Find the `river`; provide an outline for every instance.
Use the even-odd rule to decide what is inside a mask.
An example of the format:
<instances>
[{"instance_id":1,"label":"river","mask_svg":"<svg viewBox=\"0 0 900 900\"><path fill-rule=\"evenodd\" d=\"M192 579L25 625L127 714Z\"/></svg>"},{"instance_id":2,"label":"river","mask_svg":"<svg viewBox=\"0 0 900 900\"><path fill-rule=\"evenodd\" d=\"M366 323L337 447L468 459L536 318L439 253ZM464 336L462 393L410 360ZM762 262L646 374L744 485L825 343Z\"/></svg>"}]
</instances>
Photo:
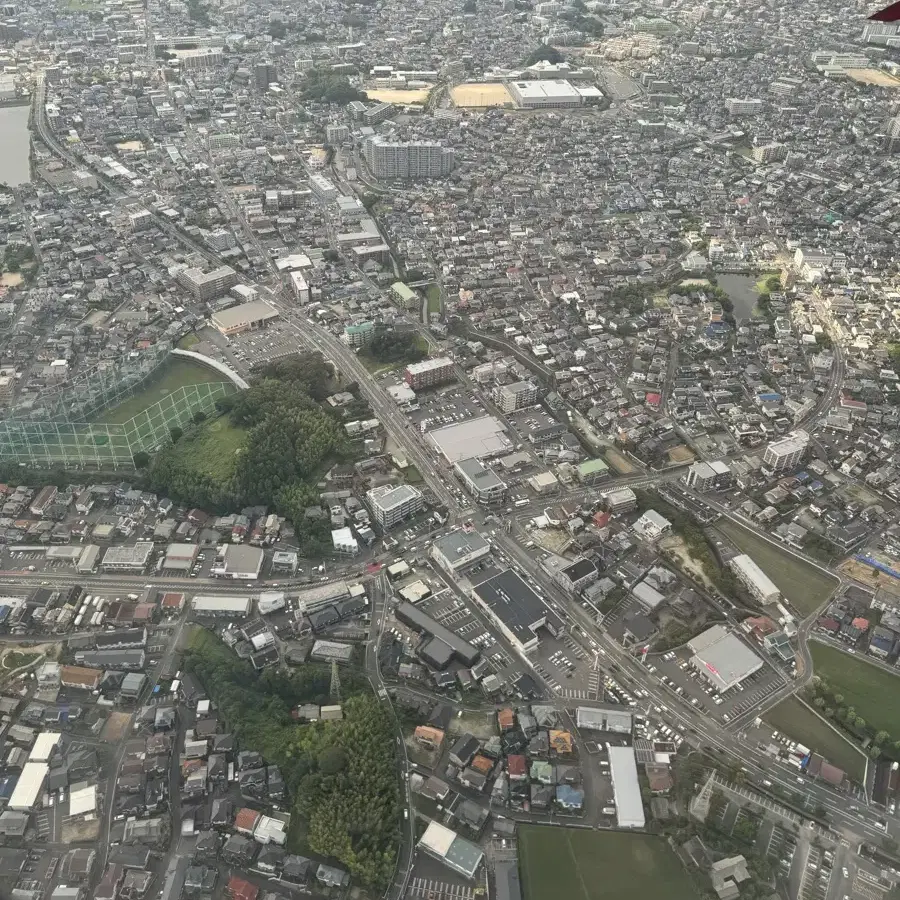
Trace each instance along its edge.
<instances>
[{"instance_id":1,"label":"river","mask_svg":"<svg viewBox=\"0 0 900 900\"><path fill-rule=\"evenodd\" d=\"M0 181L12 187L31 181L29 160L31 136L28 127L30 105L0 107Z\"/></svg>"},{"instance_id":2,"label":"river","mask_svg":"<svg viewBox=\"0 0 900 900\"><path fill-rule=\"evenodd\" d=\"M758 294L756 290L756 278L751 276L730 274L718 274L717 279L717 285L727 293L733 304L735 318L739 320L747 320L751 318L752 312L758 301Z\"/></svg>"}]
</instances>

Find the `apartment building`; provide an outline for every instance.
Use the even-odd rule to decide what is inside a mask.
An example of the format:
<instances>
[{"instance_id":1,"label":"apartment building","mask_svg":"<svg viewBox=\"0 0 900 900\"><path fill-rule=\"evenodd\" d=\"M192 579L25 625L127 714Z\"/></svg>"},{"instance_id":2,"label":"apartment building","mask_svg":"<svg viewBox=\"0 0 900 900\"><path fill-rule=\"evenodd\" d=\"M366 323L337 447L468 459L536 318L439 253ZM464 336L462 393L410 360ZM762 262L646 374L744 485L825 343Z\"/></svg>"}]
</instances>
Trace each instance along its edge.
<instances>
[{"instance_id":1,"label":"apartment building","mask_svg":"<svg viewBox=\"0 0 900 900\"><path fill-rule=\"evenodd\" d=\"M445 356L407 365L404 376L407 383L413 390L417 390L445 383L453 380L455 376L454 371L454 362Z\"/></svg>"},{"instance_id":2,"label":"apartment building","mask_svg":"<svg viewBox=\"0 0 900 900\"><path fill-rule=\"evenodd\" d=\"M204 272L196 267L189 267L181 270L177 276L178 282L199 300L206 301L222 296L238 282L237 272L229 266L223 265L209 272Z\"/></svg>"},{"instance_id":3,"label":"apartment building","mask_svg":"<svg viewBox=\"0 0 900 900\"><path fill-rule=\"evenodd\" d=\"M367 492L366 497L370 510L374 519L382 529L386 531L395 527L421 510L425 502L422 493L414 487L407 485L382 485Z\"/></svg>"},{"instance_id":4,"label":"apartment building","mask_svg":"<svg viewBox=\"0 0 900 900\"><path fill-rule=\"evenodd\" d=\"M742 116L759 114L762 110L763 106L763 100L748 98L749 99L730 98L727 102L727 110L730 116Z\"/></svg>"},{"instance_id":5,"label":"apartment building","mask_svg":"<svg viewBox=\"0 0 900 900\"><path fill-rule=\"evenodd\" d=\"M530 381L521 381L511 384L498 386L494 392L494 400L501 411L506 414L534 405L537 401L537 387Z\"/></svg>"},{"instance_id":6,"label":"apartment building","mask_svg":"<svg viewBox=\"0 0 900 900\"><path fill-rule=\"evenodd\" d=\"M803 431L795 431L784 438L770 443L766 448L763 459L764 466L774 473L781 473L793 470L802 462L809 445L809 435Z\"/></svg>"},{"instance_id":7,"label":"apartment building","mask_svg":"<svg viewBox=\"0 0 900 900\"><path fill-rule=\"evenodd\" d=\"M453 168L455 160L455 153L453 149L444 147L436 142L425 141L403 142L389 142L379 136L365 140L363 147L363 155L370 170L376 177L390 179L415 179L447 176Z\"/></svg>"}]
</instances>

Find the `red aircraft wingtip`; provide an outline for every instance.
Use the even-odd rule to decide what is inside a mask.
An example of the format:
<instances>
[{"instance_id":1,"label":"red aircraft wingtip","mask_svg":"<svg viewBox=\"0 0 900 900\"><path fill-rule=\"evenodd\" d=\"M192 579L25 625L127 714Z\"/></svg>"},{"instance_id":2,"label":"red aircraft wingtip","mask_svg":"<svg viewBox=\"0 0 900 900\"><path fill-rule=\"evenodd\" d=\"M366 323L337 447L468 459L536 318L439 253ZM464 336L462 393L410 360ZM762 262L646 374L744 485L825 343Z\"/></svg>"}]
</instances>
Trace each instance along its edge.
<instances>
[{"instance_id":1,"label":"red aircraft wingtip","mask_svg":"<svg viewBox=\"0 0 900 900\"><path fill-rule=\"evenodd\" d=\"M891 23L900 22L900 0L896 0L893 4L873 14L869 18L870 20Z\"/></svg>"}]
</instances>

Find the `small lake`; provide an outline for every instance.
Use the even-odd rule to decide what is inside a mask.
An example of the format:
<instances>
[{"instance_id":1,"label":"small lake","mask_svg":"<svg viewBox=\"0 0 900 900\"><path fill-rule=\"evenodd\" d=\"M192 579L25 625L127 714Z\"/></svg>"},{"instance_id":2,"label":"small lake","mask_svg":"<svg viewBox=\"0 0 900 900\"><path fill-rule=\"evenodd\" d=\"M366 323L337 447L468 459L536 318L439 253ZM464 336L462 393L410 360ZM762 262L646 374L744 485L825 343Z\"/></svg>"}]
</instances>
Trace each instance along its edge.
<instances>
[{"instance_id":1,"label":"small lake","mask_svg":"<svg viewBox=\"0 0 900 900\"><path fill-rule=\"evenodd\" d=\"M30 181L30 171L29 160L31 136L28 127L30 105L0 107L0 182L5 182L8 186L13 187Z\"/></svg>"},{"instance_id":2,"label":"small lake","mask_svg":"<svg viewBox=\"0 0 900 900\"><path fill-rule=\"evenodd\" d=\"M717 279L717 285L728 294L734 306L734 317L739 320L747 320L751 318L752 312L758 301L758 294L755 287L757 278L752 276L729 274L718 274Z\"/></svg>"}]
</instances>

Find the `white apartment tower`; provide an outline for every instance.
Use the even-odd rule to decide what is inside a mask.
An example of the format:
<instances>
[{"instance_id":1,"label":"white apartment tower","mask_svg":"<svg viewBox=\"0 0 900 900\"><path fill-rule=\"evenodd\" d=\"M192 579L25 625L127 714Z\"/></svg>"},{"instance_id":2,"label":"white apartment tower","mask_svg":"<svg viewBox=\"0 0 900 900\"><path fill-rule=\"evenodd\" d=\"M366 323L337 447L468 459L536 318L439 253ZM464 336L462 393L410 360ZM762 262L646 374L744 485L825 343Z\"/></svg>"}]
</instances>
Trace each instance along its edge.
<instances>
[{"instance_id":1,"label":"white apartment tower","mask_svg":"<svg viewBox=\"0 0 900 900\"><path fill-rule=\"evenodd\" d=\"M809 433L798 429L780 440L771 442L766 448L763 461L764 465L774 473L780 473L793 470L802 462L809 445Z\"/></svg>"},{"instance_id":2,"label":"white apartment tower","mask_svg":"<svg viewBox=\"0 0 900 900\"><path fill-rule=\"evenodd\" d=\"M371 171L376 177L390 179L396 178L413 179L440 177L448 175L454 166L455 154L452 149L443 147L439 143L427 141L401 142L389 142L378 136L365 140L363 147L364 156Z\"/></svg>"}]
</instances>

